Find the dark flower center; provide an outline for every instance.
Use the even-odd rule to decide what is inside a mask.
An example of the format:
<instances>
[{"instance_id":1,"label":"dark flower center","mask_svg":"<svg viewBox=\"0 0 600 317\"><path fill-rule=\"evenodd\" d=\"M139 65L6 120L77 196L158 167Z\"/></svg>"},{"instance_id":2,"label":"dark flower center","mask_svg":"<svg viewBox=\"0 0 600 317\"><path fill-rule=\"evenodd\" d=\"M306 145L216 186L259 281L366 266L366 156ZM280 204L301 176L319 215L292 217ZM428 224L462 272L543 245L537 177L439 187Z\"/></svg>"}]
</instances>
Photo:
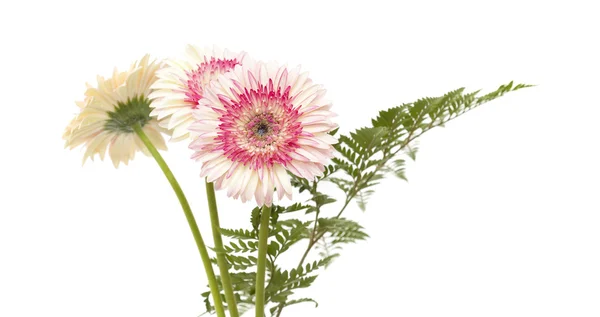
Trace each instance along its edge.
<instances>
[{"instance_id":1,"label":"dark flower center","mask_svg":"<svg viewBox=\"0 0 600 317\"><path fill-rule=\"evenodd\" d=\"M261 122L257 125L256 129L256 133L261 137L265 135L269 131L269 127L267 123L263 122Z\"/></svg>"}]
</instances>

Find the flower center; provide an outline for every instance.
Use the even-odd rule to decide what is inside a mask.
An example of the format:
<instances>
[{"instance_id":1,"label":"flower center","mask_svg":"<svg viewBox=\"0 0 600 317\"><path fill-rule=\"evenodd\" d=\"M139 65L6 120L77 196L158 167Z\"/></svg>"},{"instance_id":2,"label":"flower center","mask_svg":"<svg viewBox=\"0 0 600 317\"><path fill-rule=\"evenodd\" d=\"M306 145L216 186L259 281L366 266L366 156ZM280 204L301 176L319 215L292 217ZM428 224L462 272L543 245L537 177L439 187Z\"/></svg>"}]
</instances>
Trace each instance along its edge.
<instances>
[{"instance_id":1,"label":"flower center","mask_svg":"<svg viewBox=\"0 0 600 317\"><path fill-rule=\"evenodd\" d=\"M219 119L221 122L216 140L220 143L217 149L223 150L226 156L233 161L238 162L257 170L261 168L270 167L276 163L285 165L291 160L290 153L298 147L298 137L302 132L302 128L298 118L300 114L291 103L291 99L289 95L289 87L283 91L279 89L275 90L271 82L267 87L262 85L256 89L251 89L239 94L233 99L224 100L225 111Z\"/></svg>"},{"instance_id":2,"label":"flower center","mask_svg":"<svg viewBox=\"0 0 600 317\"><path fill-rule=\"evenodd\" d=\"M273 113L262 113L253 117L245 126L246 134L246 140L248 144L256 148L264 148L273 144L278 138L281 128L279 123Z\"/></svg>"},{"instance_id":3,"label":"flower center","mask_svg":"<svg viewBox=\"0 0 600 317\"><path fill-rule=\"evenodd\" d=\"M108 113L109 118L105 124L105 129L111 131L122 133L134 133L133 126L139 123L142 127L151 120L150 115L151 109L149 105L151 103L149 99L143 95L139 95L123 102L118 102L114 110Z\"/></svg>"},{"instance_id":4,"label":"flower center","mask_svg":"<svg viewBox=\"0 0 600 317\"><path fill-rule=\"evenodd\" d=\"M234 68L235 66L241 64L235 59L216 59L214 56L209 59L205 56L205 61L199 64L196 69L186 72L187 78L187 90L185 93L186 97L185 101L195 104L194 107L195 109L199 100L202 99L203 93L203 87L220 74L226 73Z\"/></svg>"},{"instance_id":5,"label":"flower center","mask_svg":"<svg viewBox=\"0 0 600 317\"><path fill-rule=\"evenodd\" d=\"M261 137L265 135L268 131L269 129L268 125L264 123L260 123L257 127L255 132L257 133L259 137Z\"/></svg>"}]
</instances>

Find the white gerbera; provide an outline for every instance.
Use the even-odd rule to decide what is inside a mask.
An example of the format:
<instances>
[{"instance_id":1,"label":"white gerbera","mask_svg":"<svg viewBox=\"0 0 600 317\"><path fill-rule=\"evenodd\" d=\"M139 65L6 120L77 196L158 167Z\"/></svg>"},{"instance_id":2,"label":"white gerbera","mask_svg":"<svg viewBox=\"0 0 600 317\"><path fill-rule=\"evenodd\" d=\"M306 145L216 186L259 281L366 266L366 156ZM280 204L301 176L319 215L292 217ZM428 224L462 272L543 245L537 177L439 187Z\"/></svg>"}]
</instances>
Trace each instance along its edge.
<instances>
[{"instance_id":1,"label":"white gerbera","mask_svg":"<svg viewBox=\"0 0 600 317\"><path fill-rule=\"evenodd\" d=\"M136 125L140 125L154 145L159 149L166 150L166 145L156 118L150 118L150 87L156 80L156 71L161 68L161 63L150 61L150 56L146 55L138 62L134 62L128 71L120 72L115 68L112 77L107 79L97 76L97 88L88 84L84 100L76 103L81 110L67 127L63 136L66 148L72 149L82 145L86 149L83 159L84 164L89 157L92 161L97 153L103 161L107 148L114 166L118 167L120 162L127 164L139 150L148 155L147 149L132 128Z\"/></svg>"}]
</instances>

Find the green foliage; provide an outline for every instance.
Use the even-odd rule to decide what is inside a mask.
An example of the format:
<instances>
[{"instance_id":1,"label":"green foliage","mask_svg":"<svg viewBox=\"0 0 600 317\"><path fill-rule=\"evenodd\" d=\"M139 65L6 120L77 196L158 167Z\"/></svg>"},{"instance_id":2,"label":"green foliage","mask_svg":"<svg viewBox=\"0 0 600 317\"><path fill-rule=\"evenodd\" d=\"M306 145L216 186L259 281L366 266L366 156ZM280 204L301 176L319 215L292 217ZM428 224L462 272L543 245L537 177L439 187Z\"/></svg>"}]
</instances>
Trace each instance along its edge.
<instances>
[{"instance_id":1,"label":"green foliage","mask_svg":"<svg viewBox=\"0 0 600 317\"><path fill-rule=\"evenodd\" d=\"M314 207L310 205L300 203L296 203L294 204L286 207L276 206L277 211L273 211L281 214L284 213L290 213L292 212L305 210L306 213L311 213L314 209Z\"/></svg>"},{"instance_id":2,"label":"green foliage","mask_svg":"<svg viewBox=\"0 0 600 317\"><path fill-rule=\"evenodd\" d=\"M291 183L294 187L298 188L299 192L301 193L305 191L311 192L312 191L312 187L309 181L303 178L298 177L292 174L290 174L291 178Z\"/></svg>"},{"instance_id":3,"label":"green foliage","mask_svg":"<svg viewBox=\"0 0 600 317\"><path fill-rule=\"evenodd\" d=\"M254 272L232 272L230 275L234 290L239 312L241 314L254 306L253 296L255 287L256 273ZM207 312L214 313L214 306L212 305L210 291L207 291L201 294L204 298L204 301ZM226 306L226 301L223 294L221 294L223 304ZM220 282L219 284L220 290L222 290Z\"/></svg>"},{"instance_id":4,"label":"green foliage","mask_svg":"<svg viewBox=\"0 0 600 317\"><path fill-rule=\"evenodd\" d=\"M355 221L339 217L335 217L331 218L319 218L317 230L317 234L321 235L328 232L328 236L332 238L330 243L333 245L354 243L360 240L364 240L370 236L364 232L364 228Z\"/></svg>"},{"instance_id":5,"label":"green foliage","mask_svg":"<svg viewBox=\"0 0 600 317\"><path fill-rule=\"evenodd\" d=\"M251 215L251 222L254 232L255 232L258 230L260 222L261 208L257 207L256 207L252 210Z\"/></svg>"},{"instance_id":6,"label":"green foliage","mask_svg":"<svg viewBox=\"0 0 600 317\"><path fill-rule=\"evenodd\" d=\"M307 276L307 274L315 271L320 266L325 265L326 261L315 262L303 267L293 269L289 271L279 268L275 263L278 257L300 241L308 239L310 231L313 225L313 221L301 221L297 219L280 219L280 215L292 215L298 211L304 211L303 215L310 212L316 207L306 204L296 203L289 206L280 206L274 205L272 208L267 252L268 284L266 291L266 301L274 303L285 303L289 305L306 301L306 299L298 299L287 302L289 297L293 294L295 289L307 287L316 279L316 275ZM261 214L260 208L254 208L250 214L250 224L252 230L243 228L239 229L221 229L222 234L227 238L224 247L231 274L231 279L236 298L241 307L248 308L253 306L254 299L258 245L258 232L259 228L256 219L260 220ZM211 303L210 292L205 292L204 295L207 311L214 312L214 308ZM216 259L212 259L213 263L217 264Z\"/></svg>"},{"instance_id":7,"label":"green foliage","mask_svg":"<svg viewBox=\"0 0 600 317\"><path fill-rule=\"evenodd\" d=\"M278 269L274 271L267 287L268 298L271 302L280 303L286 306L286 303L290 303L295 300L288 301L289 297L294 294L295 290L308 287L312 284L317 277L316 271L327 266L334 257L329 257L304 265L300 265L292 270L282 270ZM275 310L271 310L272 314Z\"/></svg>"},{"instance_id":8,"label":"green foliage","mask_svg":"<svg viewBox=\"0 0 600 317\"><path fill-rule=\"evenodd\" d=\"M366 211L366 204L371 195L374 194L374 190L364 190L357 193L357 202L358 206L362 211Z\"/></svg>"},{"instance_id":9,"label":"green foliage","mask_svg":"<svg viewBox=\"0 0 600 317\"><path fill-rule=\"evenodd\" d=\"M336 245L332 245L329 241L330 237L323 235L315 242L315 247L319 252L319 258L331 258L331 260L326 264L324 268L327 268L329 264L331 264L332 260L337 257L341 255L338 253L342 248L341 244Z\"/></svg>"},{"instance_id":10,"label":"green foliage","mask_svg":"<svg viewBox=\"0 0 600 317\"><path fill-rule=\"evenodd\" d=\"M360 209L364 211L369 197L374 193L373 187L389 173L406 181L405 159L399 156L404 155L415 161L418 148L413 141L430 129L441 126L461 115L485 103L493 100L509 92L531 86L511 82L486 95L479 95L479 91L466 93L464 87L450 92L438 97L426 98L381 111L378 116L371 121L371 125L338 137L339 143L334 146L339 153L325 169L323 176L317 178L313 183L292 175L292 185L298 188L300 192L308 191L312 196L312 200L316 214L314 227L309 236L309 245L300 263L302 263L311 249L316 246L321 257L328 260L322 267L327 267L345 244L353 243L368 238L363 227L354 221L340 217L348 205L355 198ZM322 207L335 201L317 190L322 179L334 184L347 196L344 203L335 217L320 217ZM284 307L291 304L293 299L282 303L271 312L279 316Z\"/></svg>"},{"instance_id":11,"label":"green foliage","mask_svg":"<svg viewBox=\"0 0 600 317\"><path fill-rule=\"evenodd\" d=\"M389 165L382 168L382 171L392 174L397 177L403 180L407 181L407 179L405 173L405 162L407 162L403 159L394 159ZM414 152L411 151L411 152L413 156L411 158L415 157L414 156ZM411 154L406 154L410 156Z\"/></svg>"},{"instance_id":12,"label":"green foliage","mask_svg":"<svg viewBox=\"0 0 600 317\"><path fill-rule=\"evenodd\" d=\"M250 252L257 252L258 250L258 243L254 241L243 242L245 241L241 239L239 239L238 241L237 239L237 244L233 241L229 242L229 245L224 245L224 247L225 251L229 253L238 252L243 252L241 253Z\"/></svg>"},{"instance_id":13,"label":"green foliage","mask_svg":"<svg viewBox=\"0 0 600 317\"><path fill-rule=\"evenodd\" d=\"M480 96L478 91L468 93L462 88L449 92L440 97L426 98L381 111L377 117L372 120L372 127L366 127L356 130L348 135L340 135L338 144L334 146L340 155L333 160L333 165L328 166L325 179L332 174L328 171L345 171L344 175L328 179L335 184L345 193L348 202L357 196L360 209L364 210L368 198L373 192L369 189L376 185L386 174L391 172L399 178L406 179L404 172L404 160L396 158L397 154L403 153L414 160L416 156L417 146L411 146L411 142L424 133L435 127L442 126L451 120L485 103L500 97L506 93L531 86L521 84L515 85L511 82L490 93Z\"/></svg>"},{"instance_id":14,"label":"green foliage","mask_svg":"<svg viewBox=\"0 0 600 317\"><path fill-rule=\"evenodd\" d=\"M285 307L293 305L300 303L309 302L311 302L315 304L315 308L318 307L318 303L313 299L309 298L301 298L299 299L282 302L282 306L280 307ZM279 309L280 306L275 306L270 309L270 312L273 316L278 308Z\"/></svg>"},{"instance_id":15,"label":"green foliage","mask_svg":"<svg viewBox=\"0 0 600 317\"><path fill-rule=\"evenodd\" d=\"M241 229L233 230L235 229L229 229L221 228L221 234L226 237L241 239L242 239L258 240L258 237L257 232Z\"/></svg>"},{"instance_id":16,"label":"green foliage","mask_svg":"<svg viewBox=\"0 0 600 317\"><path fill-rule=\"evenodd\" d=\"M316 279L321 270L329 266L344 246L364 240L369 237L362 226L353 220L341 217L344 211L352 200L356 200L360 209L365 210L369 198L374 192L373 188L387 175L393 175L406 181L405 167L406 157L415 160L418 148L414 142L416 138L433 128L438 127L469 111L506 93L528 87L522 84L515 85L511 82L490 93L480 96L478 91L466 93L463 87L438 97L424 98L379 112L378 116L371 120L371 125L338 137L339 143L334 146L339 153L325 169L322 176L310 181L290 174L292 185L302 192L310 195L309 200L287 206L272 206L267 254L267 283L265 297L272 315L279 316L284 307L305 302L318 303L310 298L292 298L298 289L309 287ZM231 278L235 294L241 310L251 308L254 301L259 227L261 208L254 208L250 214L250 229L221 229L222 233L228 240L223 249L232 271ZM279 266L277 261L280 256L305 240L308 244L298 265L290 270ZM332 197L318 190L322 180L336 185L345 195L345 199L339 203ZM318 248L320 259L305 264L312 248ZM341 203L341 207L337 214L322 216L330 208ZM207 291L204 295L207 311L213 311L210 301L210 295ZM329 134L337 135L337 130Z\"/></svg>"},{"instance_id":17,"label":"green foliage","mask_svg":"<svg viewBox=\"0 0 600 317\"><path fill-rule=\"evenodd\" d=\"M275 238L276 242L272 240L273 248L270 243L268 248L272 248L273 252L272 256L276 257L280 254L288 250L293 245L302 240L308 238L309 231L309 227L312 221L302 222L296 219L289 219L291 220L281 221L274 225L269 234L270 236Z\"/></svg>"}]
</instances>

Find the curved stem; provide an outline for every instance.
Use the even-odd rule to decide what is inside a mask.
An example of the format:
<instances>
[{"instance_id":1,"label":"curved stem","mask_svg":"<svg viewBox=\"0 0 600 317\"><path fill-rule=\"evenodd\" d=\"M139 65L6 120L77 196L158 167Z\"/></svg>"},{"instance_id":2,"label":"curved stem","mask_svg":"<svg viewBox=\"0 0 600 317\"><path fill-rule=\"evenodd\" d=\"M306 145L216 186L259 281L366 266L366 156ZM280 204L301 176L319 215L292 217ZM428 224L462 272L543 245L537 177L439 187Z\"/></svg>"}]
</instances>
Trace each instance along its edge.
<instances>
[{"instance_id":1,"label":"curved stem","mask_svg":"<svg viewBox=\"0 0 600 317\"><path fill-rule=\"evenodd\" d=\"M204 266L205 271L207 275L209 285L213 298L216 312L218 317L225 317L225 315L216 278L211 264L209 255L188 202L182 190L170 169L160 154L145 133L139 123L133 126L133 128L136 133L145 145L153 157L156 161L166 177L174 191L181 205L193 235Z\"/></svg>"},{"instance_id":2,"label":"curved stem","mask_svg":"<svg viewBox=\"0 0 600 317\"><path fill-rule=\"evenodd\" d=\"M220 271L220 275L223 288L228 309L231 317L239 317L239 314L236 301L234 294L229 272L227 259L226 258L220 228L216 198L215 196L214 183L206 181L206 190L212 227L213 239L214 239L217 261Z\"/></svg>"},{"instance_id":3,"label":"curved stem","mask_svg":"<svg viewBox=\"0 0 600 317\"><path fill-rule=\"evenodd\" d=\"M256 289L255 293L256 295L255 299L256 311L256 317L264 317L265 295L265 281L266 259L268 244L269 226L271 207L263 206L261 214L261 223L259 229L259 243L257 267L256 280Z\"/></svg>"}]
</instances>

